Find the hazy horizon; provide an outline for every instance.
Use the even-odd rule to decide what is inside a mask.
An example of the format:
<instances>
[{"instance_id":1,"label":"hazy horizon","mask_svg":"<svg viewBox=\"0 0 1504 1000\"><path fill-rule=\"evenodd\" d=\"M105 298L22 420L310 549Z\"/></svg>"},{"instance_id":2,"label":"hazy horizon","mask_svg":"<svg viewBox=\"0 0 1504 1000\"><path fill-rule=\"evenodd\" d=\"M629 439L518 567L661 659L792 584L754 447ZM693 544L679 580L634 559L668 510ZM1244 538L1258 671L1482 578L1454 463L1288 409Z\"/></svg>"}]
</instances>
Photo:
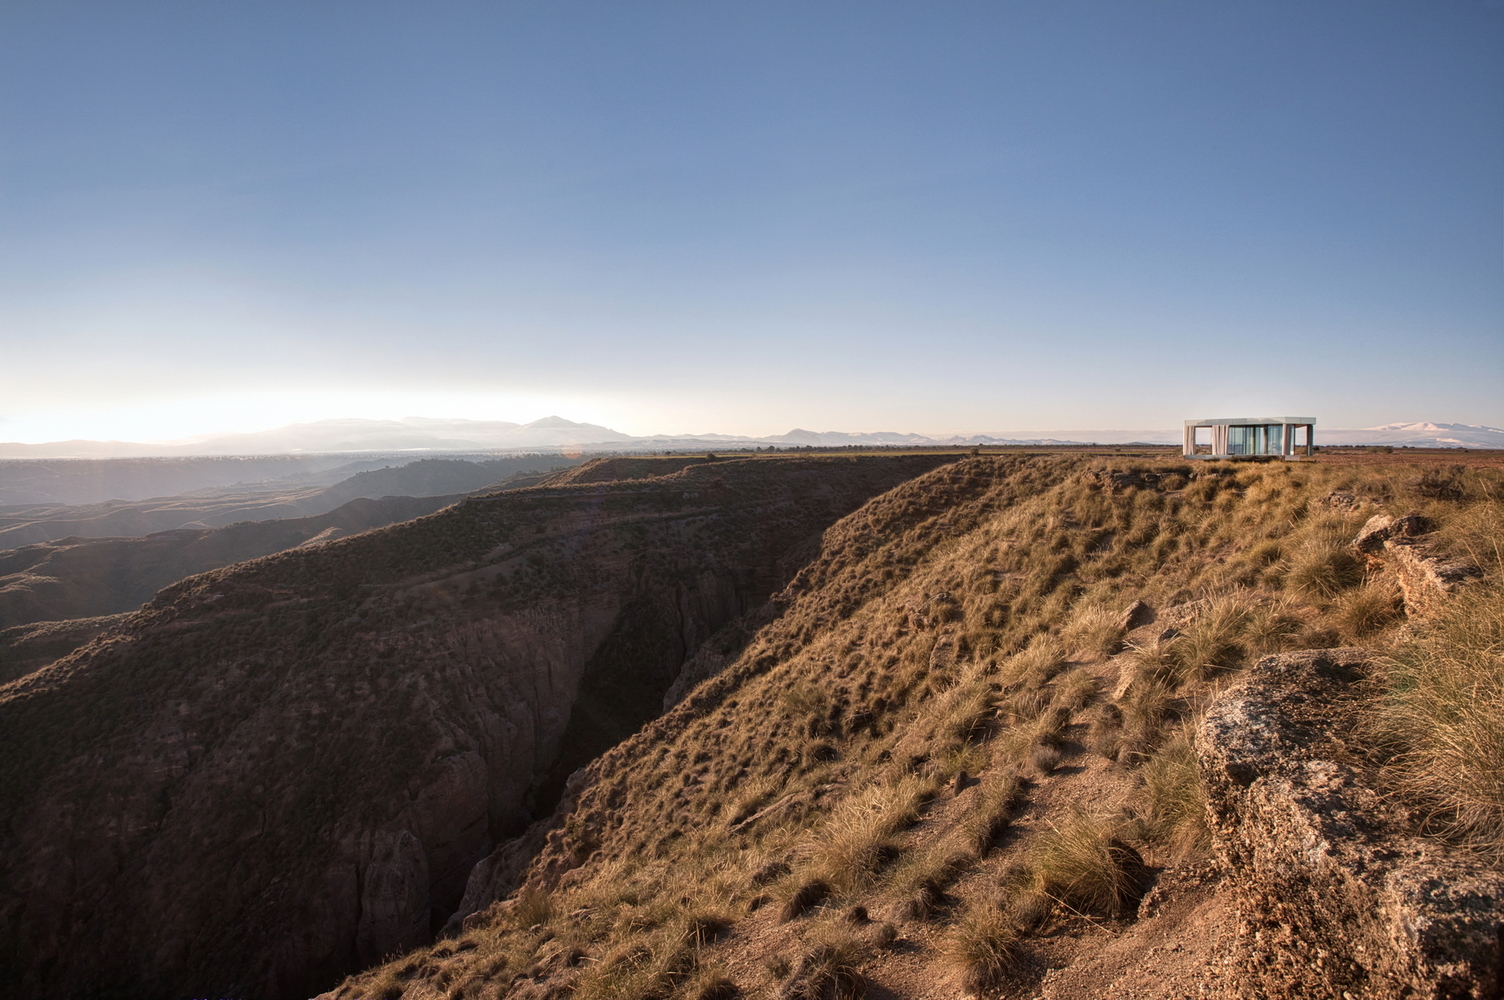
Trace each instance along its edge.
<instances>
[{"instance_id":1,"label":"hazy horizon","mask_svg":"<svg viewBox=\"0 0 1504 1000\"><path fill-rule=\"evenodd\" d=\"M22 2L0 6L0 441L173 440L335 418L397 419L416 413L517 422L548 413L638 436L662 433L778 434L794 427L948 435L1011 428L1175 428L1185 417L1232 413L1317 413L1325 426L1368 427L1410 418L1504 427L1504 5L1272 2L1228 8L1185 2L696 5L323 3L312 5Z\"/></svg>"},{"instance_id":2,"label":"hazy horizon","mask_svg":"<svg viewBox=\"0 0 1504 1000\"><path fill-rule=\"evenodd\" d=\"M627 435L613 429L553 415L529 422L489 421L417 417L395 420L339 419L289 425L250 432L200 436L172 441L81 440L29 443L0 441L0 459L203 457L339 454L434 455L543 452L575 455L665 449L780 447L909 446L1000 444L1180 444L1179 427L1141 428L1005 429L925 435L895 429L843 430L799 428L759 435L728 435L712 431ZM1334 428L1317 420L1317 443L1341 445L1367 444L1504 449L1504 429L1478 425L1422 421L1392 422L1372 428Z\"/></svg>"}]
</instances>

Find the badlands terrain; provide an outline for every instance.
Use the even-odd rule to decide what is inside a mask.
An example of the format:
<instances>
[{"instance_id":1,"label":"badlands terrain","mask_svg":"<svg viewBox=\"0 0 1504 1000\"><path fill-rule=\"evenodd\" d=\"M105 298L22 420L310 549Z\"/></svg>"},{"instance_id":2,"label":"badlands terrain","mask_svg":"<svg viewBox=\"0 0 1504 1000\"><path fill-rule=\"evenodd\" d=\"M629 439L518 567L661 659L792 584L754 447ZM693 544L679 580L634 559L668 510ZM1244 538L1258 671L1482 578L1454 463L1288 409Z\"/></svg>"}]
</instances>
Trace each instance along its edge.
<instances>
[{"instance_id":1,"label":"badlands terrain","mask_svg":"<svg viewBox=\"0 0 1504 1000\"><path fill-rule=\"evenodd\" d=\"M607 458L476 494L460 488L417 518L391 503L390 524L281 522L279 541L240 551L206 522L176 557L77 564L122 566L119 593L187 571L136 611L58 602L13 624L0 706L0 986L26 997L954 997L1486 997L1499 991L1504 763L1500 536L1504 475L1497 453L1325 453L1311 463L1187 463L1174 456L1010 453ZM49 538L5 553L32 588L87 540ZM249 561L193 564L194 544Z\"/></svg>"}]
</instances>

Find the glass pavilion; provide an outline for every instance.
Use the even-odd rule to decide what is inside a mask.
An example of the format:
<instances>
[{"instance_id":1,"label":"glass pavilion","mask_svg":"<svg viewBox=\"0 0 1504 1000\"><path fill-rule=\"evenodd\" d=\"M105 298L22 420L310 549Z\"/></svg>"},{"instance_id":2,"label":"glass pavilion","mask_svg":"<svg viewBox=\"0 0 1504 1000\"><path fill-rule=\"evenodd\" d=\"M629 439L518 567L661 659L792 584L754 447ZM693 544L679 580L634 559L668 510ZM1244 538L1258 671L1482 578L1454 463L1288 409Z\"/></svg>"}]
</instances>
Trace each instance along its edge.
<instances>
[{"instance_id":1,"label":"glass pavilion","mask_svg":"<svg viewBox=\"0 0 1504 1000\"><path fill-rule=\"evenodd\" d=\"M1286 417L1233 418L1205 418L1185 421L1183 453L1186 458L1226 458L1248 456L1281 457L1288 460L1310 457L1313 453L1314 417Z\"/></svg>"}]
</instances>

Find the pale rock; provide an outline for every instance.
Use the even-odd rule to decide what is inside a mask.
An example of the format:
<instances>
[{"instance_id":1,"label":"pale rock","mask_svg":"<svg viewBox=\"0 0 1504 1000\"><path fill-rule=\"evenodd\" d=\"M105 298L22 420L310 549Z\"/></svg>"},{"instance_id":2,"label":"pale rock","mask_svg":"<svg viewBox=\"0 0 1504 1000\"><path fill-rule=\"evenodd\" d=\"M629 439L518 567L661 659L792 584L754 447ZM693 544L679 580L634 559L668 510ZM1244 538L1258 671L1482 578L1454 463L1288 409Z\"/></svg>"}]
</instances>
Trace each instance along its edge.
<instances>
[{"instance_id":1,"label":"pale rock","mask_svg":"<svg viewBox=\"0 0 1504 1000\"><path fill-rule=\"evenodd\" d=\"M1359 715L1359 684L1375 654L1355 649L1297 651L1264 658L1210 708L1196 738L1198 762L1208 793L1208 817L1218 858L1230 873L1240 917L1237 969L1244 997L1332 1000L1350 995L1380 1000L1447 1000L1498 996L1504 952L1498 929L1504 925L1504 875L1483 861L1409 833L1355 768L1343 739ZM1324 955L1320 967L1309 958Z\"/></svg>"}]
</instances>

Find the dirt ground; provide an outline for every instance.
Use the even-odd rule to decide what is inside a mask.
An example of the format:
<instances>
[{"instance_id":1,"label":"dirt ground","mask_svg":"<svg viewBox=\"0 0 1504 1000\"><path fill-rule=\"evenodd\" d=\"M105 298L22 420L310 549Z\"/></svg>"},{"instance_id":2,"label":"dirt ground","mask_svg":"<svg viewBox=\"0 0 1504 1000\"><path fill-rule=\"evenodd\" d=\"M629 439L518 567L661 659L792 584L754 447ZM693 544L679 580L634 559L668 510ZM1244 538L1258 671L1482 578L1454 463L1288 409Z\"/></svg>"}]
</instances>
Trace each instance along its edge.
<instances>
[{"instance_id":1,"label":"dirt ground","mask_svg":"<svg viewBox=\"0 0 1504 1000\"><path fill-rule=\"evenodd\" d=\"M1158 877L1134 920L1102 920L1060 911L1025 941L1023 958L1011 982L996 995L1012 1000L1178 1000L1195 997L1233 998L1227 975L1235 915L1222 889L1222 874L1207 856L1184 860L1145 856ZM1077 741L1068 744L1061 764L1048 775L1037 776L1001 843L948 890L950 915L961 913L969 903L997 898L1006 872L1033 835L1047 827L1049 817L1080 803L1108 810L1134 787L1134 773L1092 752ZM896 912L871 912L872 922L893 922L900 937L889 947L877 950L861 965L870 1000L945 1000L966 995L943 953L944 921L905 920ZM777 905L768 905L739 922L721 952L732 956L725 971L733 981L777 992L763 955L797 953L800 945L792 924L779 923ZM938 828L954 823L966 806L965 791L935 800L920 825ZM1092 669L1105 693L1118 684L1119 658L1070 663ZM1013 766L998 759L972 779L978 784L1007 778ZM1084 737L1084 722L1071 727ZM817 913L801 921L833 917Z\"/></svg>"}]
</instances>

